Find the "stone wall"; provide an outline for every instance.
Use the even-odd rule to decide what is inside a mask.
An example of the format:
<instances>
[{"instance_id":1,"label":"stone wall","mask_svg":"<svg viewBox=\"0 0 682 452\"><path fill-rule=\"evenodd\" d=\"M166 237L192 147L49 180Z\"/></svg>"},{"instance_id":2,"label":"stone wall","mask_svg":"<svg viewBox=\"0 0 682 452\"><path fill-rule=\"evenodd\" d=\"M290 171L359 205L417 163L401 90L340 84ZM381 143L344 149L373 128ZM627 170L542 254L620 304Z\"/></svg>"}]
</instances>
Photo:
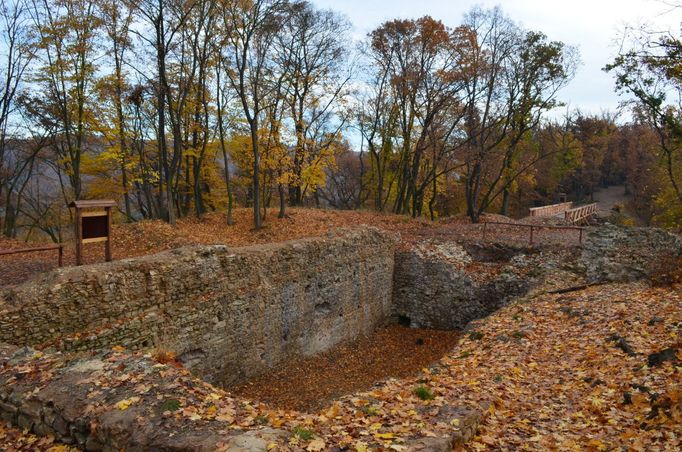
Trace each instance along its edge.
<instances>
[{"instance_id":1,"label":"stone wall","mask_svg":"<svg viewBox=\"0 0 682 452\"><path fill-rule=\"evenodd\" d=\"M478 269L467 268L473 260L470 254L460 245L454 242L423 244L412 249L397 252L394 279L393 299L395 314L412 327L443 329L448 330L465 328L470 321L484 317L503 306L511 299L528 291L529 280L514 273L515 267L499 262L477 263ZM499 249L496 254L503 253ZM491 272L486 275L483 271Z\"/></svg>"},{"instance_id":2,"label":"stone wall","mask_svg":"<svg viewBox=\"0 0 682 452\"><path fill-rule=\"evenodd\" d=\"M394 259L394 239L372 227L341 231L327 236L269 245L230 249L224 246L205 246L180 249L146 257L90 266L57 270L36 281L15 288L0 295L0 342L45 348L52 346L60 350L105 350L119 344L132 349L153 346L174 352L187 367L210 382L228 384L247 379L292 356L315 354L343 341L371 332L391 316L391 293Z\"/></svg>"},{"instance_id":3,"label":"stone wall","mask_svg":"<svg viewBox=\"0 0 682 452\"><path fill-rule=\"evenodd\" d=\"M635 281L649 276L658 269L660 264L668 258L682 257L682 242L680 238L661 229L649 228L622 227L608 224L590 230L583 248L581 260L584 266L588 282L618 282Z\"/></svg>"}]
</instances>

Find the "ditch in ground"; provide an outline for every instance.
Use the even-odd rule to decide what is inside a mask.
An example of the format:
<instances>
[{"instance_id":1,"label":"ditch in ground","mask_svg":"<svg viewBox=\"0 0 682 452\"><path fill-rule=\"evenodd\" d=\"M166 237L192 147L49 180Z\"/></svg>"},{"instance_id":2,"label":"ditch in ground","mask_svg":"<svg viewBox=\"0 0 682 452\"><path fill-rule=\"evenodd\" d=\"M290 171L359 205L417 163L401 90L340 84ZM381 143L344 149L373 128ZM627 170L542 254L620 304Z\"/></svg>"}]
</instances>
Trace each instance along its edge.
<instances>
[{"instance_id":1,"label":"ditch in ground","mask_svg":"<svg viewBox=\"0 0 682 452\"><path fill-rule=\"evenodd\" d=\"M342 396L370 389L373 385L389 378L404 378L415 374L444 357L456 344L461 335L460 331L446 331L422 329L413 329L399 325L392 325L375 330L372 334L339 345L325 352L309 357L301 357L289 360L265 374L253 379L242 385L225 388L230 392L241 397L266 403L275 408L296 410L306 412L316 412Z\"/></svg>"}]
</instances>

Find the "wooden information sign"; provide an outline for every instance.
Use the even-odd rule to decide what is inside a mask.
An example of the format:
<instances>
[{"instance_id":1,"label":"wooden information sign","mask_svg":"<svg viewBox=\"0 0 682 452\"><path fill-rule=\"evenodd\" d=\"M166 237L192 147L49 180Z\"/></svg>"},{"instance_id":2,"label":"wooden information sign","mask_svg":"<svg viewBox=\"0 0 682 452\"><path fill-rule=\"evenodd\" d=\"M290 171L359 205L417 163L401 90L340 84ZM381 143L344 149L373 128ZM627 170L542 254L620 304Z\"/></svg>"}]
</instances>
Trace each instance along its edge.
<instances>
[{"instance_id":1,"label":"wooden information sign","mask_svg":"<svg viewBox=\"0 0 682 452\"><path fill-rule=\"evenodd\" d=\"M76 265L82 265L82 252L84 244L93 243L105 243L105 258L107 262L112 261L111 244L111 231L112 213L111 209L117 205L115 201L111 200L82 200L70 203L68 207L75 208L75 229L76 251Z\"/></svg>"}]
</instances>

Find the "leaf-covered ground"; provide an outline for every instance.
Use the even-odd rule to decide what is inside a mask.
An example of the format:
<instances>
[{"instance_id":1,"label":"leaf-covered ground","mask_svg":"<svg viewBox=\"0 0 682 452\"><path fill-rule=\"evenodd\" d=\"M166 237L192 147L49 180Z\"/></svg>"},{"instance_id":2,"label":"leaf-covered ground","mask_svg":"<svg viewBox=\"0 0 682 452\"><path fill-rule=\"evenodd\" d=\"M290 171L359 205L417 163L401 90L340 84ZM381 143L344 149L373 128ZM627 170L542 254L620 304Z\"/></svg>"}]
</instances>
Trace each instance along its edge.
<instances>
[{"instance_id":1,"label":"leaf-covered ground","mask_svg":"<svg viewBox=\"0 0 682 452\"><path fill-rule=\"evenodd\" d=\"M6 424L0 421L0 450L7 451L39 451L62 452L68 452L78 450L68 446L59 444L55 444L54 438L50 437L40 437L25 431L23 431L8 427Z\"/></svg>"},{"instance_id":2,"label":"leaf-covered ground","mask_svg":"<svg viewBox=\"0 0 682 452\"><path fill-rule=\"evenodd\" d=\"M445 358L419 375L382 383L367 392L344 397L314 415L270 408L263 404L235 400L221 391L195 381L183 370L170 367L160 371L174 382L173 388L151 388L130 375L103 374L98 377L97 388L118 385L117 402L108 409L127 409L138 404L155 391L176 390L180 408L161 423L173 421L173 429L208 427L217 424L230 429L247 429L257 425L267 425L291 432L289 438L278 443L278 450L323 450L336 446L353 450L404 450L406 441L419 436L444 436L454 427L435 418L439 406L479 406L487 411L476 437L465 446L469 450L679 450L682 444L682 293L679 289L651 288L644 284L614 284L558 295L541 294L515 303L476 323ZM7 429L0 431L8 449L49 449L34 445L26 446L25 436ZM423 401L414 391L419 387L434 398ZM111 359L114 370L125 355L117 352Z\"/></svg>"},{"instance_id":3,"label":"leaf-covered ground","mask_svg":"<svg viewBox=\"0 0 682 452\"><path fill-rule=\"evenodd\" d=\"M322 235L335 228L369 225L400 234L403 244L419 239L445 238L463 241L481 241L483 231L481 225L472 225L465 219L450 219L434 222L402 216L365 211L344 211L309 209L289 209L287 217L281 219L272 214L267 217L264 228L258 231L253 230L251 209L240 208L234 211L234 226L227 226L224 215L216 213L206 215L200 219L191 217L178 220L176 229L161 221L145 221L129 224L115 224L113 228L113 259L119 259L140 256L194 244L224 244L230 246L241 246L268 243ZM0 286L20 283L35 275L57 267L57 251L0 256ZM528 229L511 226L490 226L487 232L487 239L499 242L526 245L529 239ZM534 232L536 243L577 244L577 232L543 230ZM84 263L103 262L103 244L91 244L84 247ZM69 237L70 231L65 230L64 265L73 265L75 261L75 249ZM0 238L0 250L25 248L36 245ZM490 221L510 221L510 219L496 215L488 215ZM553 222L547 219L534 219L542 223Z\"/></svg>"},{"instance_id":4,"label":"leaf-covered ground","mask_svg":"<svg viewBox=\"0 0 682 452\"><path fill-rule=\"evenodd\" d=\"M571 294L542 296L528 302L520 302L483 321L477 330L484 336L479 340L466 339L458 348L459 356L451 356L443 361L449 372L448 385L455 384L463 400L489 400L494 403L494 409L483 425L478 438L471 445L472 449L500 448L507 449L586 449L606 450L623 446L635 450L678 450L682 443L682 362L650 360L649 356L670 348L682 359L682 302L680 290L652 289L642 285L609 285Z\"/></svg>"},{"instance_id":5,"label":"leaf-covered ground","mask_svg":"<svg viewBox=\"0 0 682 452\"><path fill-rule=\"evenodd\" d=\"M390 325L374 332L370 335L339 345L328 351L314 356L289 360L281 366L237 388L228 388L236 395L265 402L273 407L313 412L322 408L336 398L361 390L367 390L377 382L390 377L400 378L413 375L438 360L449 352L461 336L460 332L414 329L397 325Z\"/></svg>"}]
</instances>

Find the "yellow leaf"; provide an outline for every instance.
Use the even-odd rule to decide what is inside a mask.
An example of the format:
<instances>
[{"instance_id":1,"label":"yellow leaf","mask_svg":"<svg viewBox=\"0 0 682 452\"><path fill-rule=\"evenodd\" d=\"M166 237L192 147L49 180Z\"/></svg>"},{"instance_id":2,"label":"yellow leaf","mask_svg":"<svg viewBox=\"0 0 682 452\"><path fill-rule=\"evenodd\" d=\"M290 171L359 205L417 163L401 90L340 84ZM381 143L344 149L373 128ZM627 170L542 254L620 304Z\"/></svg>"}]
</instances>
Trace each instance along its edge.
<instances>
[{"instance_id":1,"label":"yellow leaf","mask_svg":"<svg viewBox=\"0 0 682 452\"><path fill-rule=\"evenodd\" d=\"M120 410L125 410L129 408L129 406L139 401L140 397L135 396L128 399L125 399L118 402L115 406Z\"/></svg>"},{"instance_id":2,"label":"yellow leaf","mask_svg":"<svg viewBox=\"0 0 682 452\"><path fill-rule=\"evenodd\" d=\"M394 438L394 434L392 433L377 433L373 436L378 439L392 439Z\"/></svg>"},{"instance_id":3,"label":"yellow leaf","mask_svg":"<svg viewBox=\"0 0 682 452\"><path fill-rule=\"evenodd\" d=\"M70 450L70 447L66 445L57 445L50 447L48 450L48 452L66 452Z\"/></svg>"},{"instance_id":4,"label":"yellow leaf","mask_svg":"<svg viewBox=\"0 0 682 452\"><path fill-rule=\"evenodd\" d=\"M491 445L496 445L497 443L496 439L492 436L488 435L483 435L482 437L481 435L481 440L484 444Z\"/></svg>"},{"instance_id":5,"label":"yellow leaf","mask_svg":"<svg viewBox=\"0 0 682 452\"><path fill-rule=\"evenodd\" d=\"M607 446L601 441L597 439L594 439L590 441L589 440L588 445L595 447L599 450L602 451L607 449Z\"/></svg>"},{"instance_id":6,"label":"yellow leaf","mask_svg":"<svg viewBox=\"0 0 682 452\"><path fill-rule=\"evenodd\" d=\"M367 444L361 441L359 441L355 443L354 446L357 452L367 452L368 448L367 449Z\"/></svg>"},{"instance_id":7,"label":"yellow leaf","mask_svg":"<svg viewBox=\"0 0 682 452\"><path fill-rule=\"evenodd\" d=\"M336 417L337 416L339 412L339 408L337 404L334 404L327 410L326 415L328 418L332 419Z\"/></svg>"},{"instance_id":8,"label":"yellow leaf","mask_svg":"<svg viewBox=\"0 0 682 452\"><path fill-rule=\"evenodd\" d=\"M229 424L233 423L234 421L234 416L232 416L228 414L219 414L219 415L215 417L215 420L219 422L226 422Z\"/></svg>"}]
</instances>

